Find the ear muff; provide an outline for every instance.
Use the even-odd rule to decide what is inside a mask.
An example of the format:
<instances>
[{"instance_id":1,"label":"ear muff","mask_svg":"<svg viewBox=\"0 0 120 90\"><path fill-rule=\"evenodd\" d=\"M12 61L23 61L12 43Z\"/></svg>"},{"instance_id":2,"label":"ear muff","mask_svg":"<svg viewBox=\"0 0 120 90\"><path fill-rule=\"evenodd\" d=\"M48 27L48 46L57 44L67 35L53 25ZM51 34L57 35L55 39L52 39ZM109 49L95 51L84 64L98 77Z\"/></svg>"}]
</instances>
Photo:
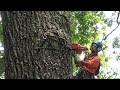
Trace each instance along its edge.
<instances>
[{"instance_id":1,"label":"ear muff","mask_svg":"<svg viewBox=\"0 0 120 90\"><path fill-rule=\"evenodd\" d=\"M97 50L99 53L102 49L103 48L98 48Z\"/></svg>"}]
</instances>

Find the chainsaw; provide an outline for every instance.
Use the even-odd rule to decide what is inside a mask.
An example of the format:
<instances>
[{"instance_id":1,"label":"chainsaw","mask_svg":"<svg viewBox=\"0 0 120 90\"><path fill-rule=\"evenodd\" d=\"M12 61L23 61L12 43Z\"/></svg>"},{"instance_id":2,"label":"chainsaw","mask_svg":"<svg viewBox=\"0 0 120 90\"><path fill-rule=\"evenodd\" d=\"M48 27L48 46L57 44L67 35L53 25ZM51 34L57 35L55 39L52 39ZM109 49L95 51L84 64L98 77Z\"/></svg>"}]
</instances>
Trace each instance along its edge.
<instances>
[{"instance_id":1,"label":"chainsaw","mask_svg":"<svg viewBox=\"0 0 120 90\"><path fill-rule=\"evenodd\" d=\"M81 54L83 50L84 51L89 49L85 46L83 46L77 43L72 43L72 50L77 54Z\"/></svg>"},{"instance_id":2,"label":"chainsaw","mask_svg":"<svg viewBox=\"0 0 120 90\"><path fill-rule=\"evenodd\" d=\"M75 63L78 61L77 58L76 54L81 54L83 50L84 51L88 50L89 49L85 46L83 46L78 43L72 43L73 56L74 58ZM78 67L77 65L76 67Z\"/></svg>"}]
</instances>

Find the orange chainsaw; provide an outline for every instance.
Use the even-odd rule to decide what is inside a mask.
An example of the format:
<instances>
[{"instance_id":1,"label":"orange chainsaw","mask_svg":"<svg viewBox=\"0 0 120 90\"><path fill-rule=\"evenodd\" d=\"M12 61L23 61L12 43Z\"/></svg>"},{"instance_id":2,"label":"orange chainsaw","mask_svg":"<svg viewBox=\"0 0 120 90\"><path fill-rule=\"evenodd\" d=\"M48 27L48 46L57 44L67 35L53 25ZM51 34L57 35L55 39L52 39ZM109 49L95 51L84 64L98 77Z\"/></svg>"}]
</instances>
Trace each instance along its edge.
<instances>
[{"instance_id":1,"label":"orange chainsaw","mask_svg":"<svg viewBox=\"0 0 120 90\"><path fill-rule=\"evenodd\" d=\"M85 46L83 46L77 43L72 43L72 50L77 54L81 54L83 50L84 51L89 49Z\"/></svg>"}]
</instances>

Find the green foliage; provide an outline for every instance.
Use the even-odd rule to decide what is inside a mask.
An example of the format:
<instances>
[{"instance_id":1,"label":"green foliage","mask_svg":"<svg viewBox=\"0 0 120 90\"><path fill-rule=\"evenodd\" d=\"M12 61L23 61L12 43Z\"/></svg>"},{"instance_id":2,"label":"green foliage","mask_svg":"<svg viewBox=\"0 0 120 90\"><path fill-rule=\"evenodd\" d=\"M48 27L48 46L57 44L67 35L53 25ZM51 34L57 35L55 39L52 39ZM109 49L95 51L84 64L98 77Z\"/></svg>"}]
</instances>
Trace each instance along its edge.
<instances>
[{"instance_id":1,"label":"green foliage","mask_svg":"<svg viewBox=\"0 0 120 90\"><path fill-rule=\"evenodd\" d=\"M109 68L102 68L101 67L100 72L96 77L96 79L117 79L118 77L117 78L118 72L118 70L113 68L107 69ZM105 71L106 71L106 72L105 73ZM111 73L111 71L112 71L112 72Z\"/></svg>"},{"instance_id":2,"label":"green foliage","mask_svg":"<svg viewBox=\"0 0 120 90\"><path fill-rule=\"evenodd\" d=\"M104 19L102 18L102 14L96 11L67 11L66 14L68 17L70 21L70 25L72 36L72 42L78 42L83 45L87 45L93 41L97 39L99 39L99 35L102 33L97 24L101 24L102 26L103 27L104 27L102 30L106 28L106 27L103 21Z\"/></svg>"},{"instance_id":3,"label":"green foliage","mask_svg":"<svg viewBox=\"0 0 120 90\"><path fill-rule=\"evenodd\" d=\"M73 72L74 72L80 68L78 66L77 68L75 63L74 65L74 60L75 62L74 58L72 58L72 62ZM78 54L76 54L76 56L78 59L79 60L80 59L80 55Z\"/></svg>"},{"instance_id":4,"label":"green foliage","mask_svg":"<svg viewBox=\"0 0 120 90\"><path fill-rule=\"evenodd\" d=\"M95 40L99 40L100 35L104 33L103 32L107 27L108 26L104 23L104 19L103 12L97 11L67 11L66 14L70 21L70 26L72 37L72 42L77 42L81 44L82 45L86 45L90 47L91 43ZM90 50L86 51L83 53L87 54L90 53ZM101 25L102 26L100 30L99 25ZM108 47L104 47L104 49L106 48Z\"/></svg>"},{"instance_id":5,"label":"green foliage","mask_svg":"<svg viewBox=\"0 0 120 90\"><path fill-rule=\"evenodd\" d=\"M112 44L112 47L118 50L120 49L120 37L118 36L119 37L115 37ZM113 52L115 53L113 54L117 54L116 60L119 61L120 59L120 53Z\"/></svg>"},{"instance_id":6,"label":"green foliage","mask_svg":"<svg viewBox=\"0 0 120 90\"><path fill-rule=\"evenodd\" d=\"M120 38L119 37L115 37L113 43L112 44L113 48L120 48Z\"/></svg>"},{"instance_id":7,"label":"green foliage","mask_svg":"<svg viewBox=\"0 0 120 90\"><path fill-rule=\"evenodd\" d=\"M74 63L74 58L72 58L72 64L73 72L77 71L76 70L76 65Z\"/></svg>"},{"instance_id":8,"label":"green foliage","mask_svg":"<svg viewBox=\"0 0 120 90\"><path fill-rule=\"evenodd\" d=\"M120 60L120 53L119 53L116 58L117 62L118 61Z\"/></svg>"}]
</instances>

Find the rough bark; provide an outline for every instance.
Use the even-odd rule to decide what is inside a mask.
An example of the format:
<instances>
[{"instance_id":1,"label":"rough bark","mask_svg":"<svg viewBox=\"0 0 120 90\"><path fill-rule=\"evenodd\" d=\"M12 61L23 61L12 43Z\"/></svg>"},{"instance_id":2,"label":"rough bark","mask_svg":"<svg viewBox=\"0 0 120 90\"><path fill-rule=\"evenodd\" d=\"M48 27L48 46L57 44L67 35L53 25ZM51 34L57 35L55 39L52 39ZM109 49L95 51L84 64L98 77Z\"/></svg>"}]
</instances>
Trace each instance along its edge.
<instances>
[{"instance_id":1,"label":"rough bark","mask_svg":"<svg viewBox=\"0 0 120 90\"><path fill-rule=\"evenodd\" d=\"M63 14L62 12L58 11L2 11L1 13L2 17L2 21L4 38L5 61L5 78L8 79L67 79L72 78L72 70L71 53L69 49L71 45L71 38L69 31L70 29L69 24L67 19Z\"/></svg>"}]
</instances>

